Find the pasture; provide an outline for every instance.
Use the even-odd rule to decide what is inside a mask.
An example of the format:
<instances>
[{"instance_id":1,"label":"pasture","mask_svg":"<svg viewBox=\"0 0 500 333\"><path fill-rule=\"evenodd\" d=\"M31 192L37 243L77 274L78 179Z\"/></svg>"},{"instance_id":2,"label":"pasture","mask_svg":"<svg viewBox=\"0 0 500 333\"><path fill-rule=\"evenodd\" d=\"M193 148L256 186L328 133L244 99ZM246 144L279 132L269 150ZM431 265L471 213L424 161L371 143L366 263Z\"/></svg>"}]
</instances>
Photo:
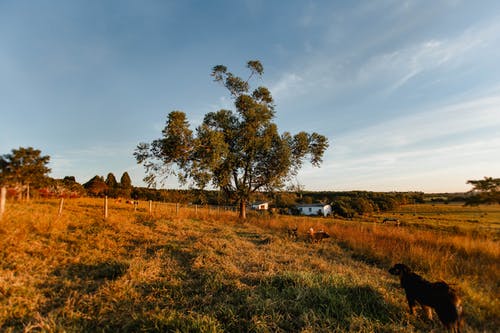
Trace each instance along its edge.
<instances>
[{"instance_id":1,"label":"pasture","mask_svg":"<svg viewBox=\"0 0 500 333\"><path fill-rule=\"evenodd\" d=\"M249 219L244 223L238 222L236 213L159 205L150 216L146 202L141 202L137 210L124 203L110 203L108 219L103 219L102 200L74 199L65 202L62 214L58 215L58 200L50 200L21 203L9 202L0 224L0 331L11 332L35 331L58 332L132 332L141 331L176 332L442 332L439 320L428 321L421 314L410 317L399 281L386 272L392 263L403 262L430 280L443 279L455 285L464 300L465 332L493 332L500 326L499 243L500 206L486 206L468 208L457 205L426 205L406 206L395 212L350 220L249 214ZM311 227L327 231L332 237L315 245L307 241L306 232ZM386 217L399 218L402 226L378 223ZM288 238L286 230L298 226L298 240Z\"/></svg>"}]
</instances>

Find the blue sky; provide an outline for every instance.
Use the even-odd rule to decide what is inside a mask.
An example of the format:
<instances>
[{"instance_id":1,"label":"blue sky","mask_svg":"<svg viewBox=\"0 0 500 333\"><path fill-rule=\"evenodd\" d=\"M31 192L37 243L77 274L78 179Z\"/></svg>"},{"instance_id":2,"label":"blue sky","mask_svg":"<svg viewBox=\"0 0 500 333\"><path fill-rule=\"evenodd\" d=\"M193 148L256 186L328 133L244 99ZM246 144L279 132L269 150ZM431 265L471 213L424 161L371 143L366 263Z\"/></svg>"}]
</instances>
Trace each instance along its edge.
<instances>
[{"instance_id":1,"label":"blue sky","mask_svg":"<svg viewBox=\"0 0 500 333\"><path fill-rule=\"evenodd\" d=\"M235 73L246 75L244 66L249 59L260 59L266 72L255 84L267 86L273 94L276 104L276 122L281 132L315 131L328 137L331 144L321 168L304 167L295 180L309 190L350 190L451 192L468 190L467 180L500 175L500 1L437 1L388 0L374 1L99 1L42 1L0 0L0 154L9 153L13 148L32 146L51 156L52 177L75 176L82 184L94 176L113 172L118 178L125 170L130 174L134 185L142 185L144 171L132 156L136 144L159 138L167 115L172 109L185 111L194 130L205 113L232 106L227 92L211 80L210 71L214 65L223 64ZM173 178L165 187L177 187Z\"/></svg>"}]
</instances>

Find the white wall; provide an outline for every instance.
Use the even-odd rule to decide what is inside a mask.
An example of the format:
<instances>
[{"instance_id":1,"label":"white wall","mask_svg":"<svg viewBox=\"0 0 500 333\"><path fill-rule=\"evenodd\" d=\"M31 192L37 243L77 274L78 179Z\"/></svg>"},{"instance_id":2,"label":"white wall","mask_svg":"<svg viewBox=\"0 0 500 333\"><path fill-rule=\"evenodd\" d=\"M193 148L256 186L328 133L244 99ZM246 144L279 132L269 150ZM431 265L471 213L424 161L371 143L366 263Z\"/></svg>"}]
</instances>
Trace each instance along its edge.
<instances>
[{"instance_id":1,"label":"white wall","mask_svg":"<svg viewBox=\"0 0 500 333\"><path fill-rule=\"evenodd\" d=\"M299 208L302 215L318 215L318 211L324 216L331 214L332 210L331 206L330 205L327 205L323 206L313 206L307 207L309 206L302 207Z\"/></svg>"}]
</instances>

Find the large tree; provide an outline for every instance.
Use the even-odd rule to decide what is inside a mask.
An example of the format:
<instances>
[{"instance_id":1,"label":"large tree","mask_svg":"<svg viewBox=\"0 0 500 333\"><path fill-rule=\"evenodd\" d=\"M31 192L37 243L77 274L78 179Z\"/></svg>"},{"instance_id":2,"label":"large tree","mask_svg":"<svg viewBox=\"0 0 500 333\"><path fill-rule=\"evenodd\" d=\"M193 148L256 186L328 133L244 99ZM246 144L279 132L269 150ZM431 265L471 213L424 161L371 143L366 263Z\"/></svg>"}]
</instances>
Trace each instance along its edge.
<instances>
[{"instance_id":1,"label":"large tree","mask_svg":"<svg viewBox=\"0 0 500 333\"><path fill-rule=\"evenodd\" d=\"M168 114L166 125L162 132L162 137L149 144L140 142L134 154L138 162L145 166L147 175L144 180L151 186L155 186L158 176L167 177L173 174L177 175L180 182L184 184L189 181L200 188L212 186L220 189L229 197L239 202L241 219L246 217L246 206L252 194L258 191L279 189L298 172L305 160L309 159L313 166L321 165L323 154L329 145L326 137L317 133L310 133L303 132L293 135L287 132L280 134L273 120L275 116L275 108L270 91L265 87L260 86L251 91L249 81L253 77L262 75L264 70L260 61L248 61L247 66L250 72L248 79L244 80L230 72L222 65L214 66L211 74L215 81L223 85L229 92L234 103L235 111L224 109L206 114L203 121L194 135L183 111L173 111Z\"/></svg>"},{"instance_id":2,"label":"large tree","mask_svg":"<svg viewBox=\"0 0 500 333\"><path fill-rule=\"evenodd\" d=\"M47 180L47 176L50 170L47 166L51 157L41 155L41 151L30 147L21 147L18 149L12 149L11 153L0 156L0 184L8 185L16 187L20 190L20 195L25 191L27 200L29 200L30 194L30 186L37 186L42 185Z\"/></svg>"}]
</instances>

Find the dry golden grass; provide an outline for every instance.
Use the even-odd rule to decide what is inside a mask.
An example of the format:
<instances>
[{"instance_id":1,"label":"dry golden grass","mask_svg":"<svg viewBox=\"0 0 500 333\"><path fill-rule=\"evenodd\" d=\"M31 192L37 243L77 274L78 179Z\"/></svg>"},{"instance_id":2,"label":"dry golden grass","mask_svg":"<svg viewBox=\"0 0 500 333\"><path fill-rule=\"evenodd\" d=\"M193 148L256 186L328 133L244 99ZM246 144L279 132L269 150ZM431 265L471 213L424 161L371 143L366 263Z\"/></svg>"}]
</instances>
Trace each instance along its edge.
<instances>
[{"instance_id":1,"label":"dry golden grass","mask_svg":"<svg viewBox=\"0 0 500 333\"><path fill-rule=\"evenodd\" d=\"M494 232L475 231L472 227L450 225L444 212L445 227L430 222L431 212L423 225L422 219L408 220L415 212L397 212L405 224L400 228L372 223L374 217L353 221L342 221L320 218L251 216L246 223L238 223L235 213L198 207L189 209L173 205L157 204L153 206L153 216L148 215L149 205L143 201L136 212L132 206L110 201L109 219L102 219L102 200L77 199L66 201L62 216L57 216L58 200L22 204L9 202L0 226L0 332L45 331L51 332L74 331L94 332L141 331L217 332L225 331L280 332L387 332L442 331L439 323L408 315L403 293L396 279L386 272L390 264L401 261L410 265L429 279L444 279L455 284L464 297L466 316L465 331L494 331L499 325L499 244ZM333 237L319 244L306 242L306 231L311 227L328 231ZM287 238L285 230L289 226L298 226L300 238L296 241ZM485 214L493 226L496 213Z\"/></svg>"}]
</instances>

